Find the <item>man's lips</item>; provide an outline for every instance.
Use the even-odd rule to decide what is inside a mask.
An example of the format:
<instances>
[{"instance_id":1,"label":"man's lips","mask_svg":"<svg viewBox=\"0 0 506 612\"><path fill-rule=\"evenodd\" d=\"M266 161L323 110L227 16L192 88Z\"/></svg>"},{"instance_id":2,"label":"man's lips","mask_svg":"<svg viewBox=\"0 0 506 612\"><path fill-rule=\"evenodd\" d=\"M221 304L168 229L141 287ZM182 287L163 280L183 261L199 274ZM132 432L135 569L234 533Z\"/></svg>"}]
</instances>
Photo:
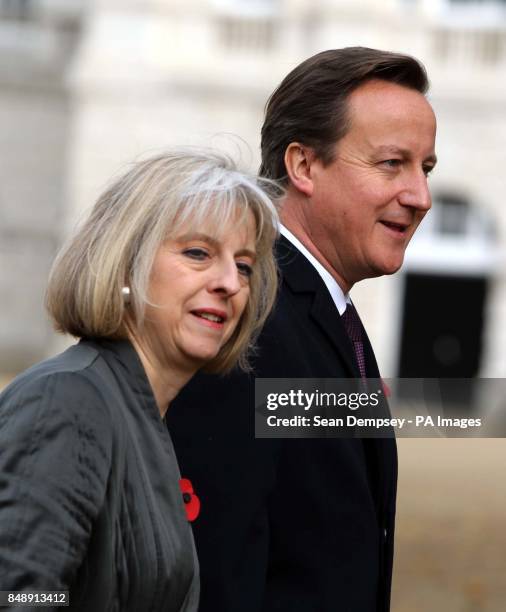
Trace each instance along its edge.
<instances>
[{"instance_id":1,"label":"man's lips","mask_svg":"<svg viewBox=\"0 0 506 612\"><path fill-rule=\"evenodd\" d=\"M392 231L397 233L400 235L404 235L408 229L411 223L403 222L397 222L385 220L380 220L380 223Z\"/></svg>"},{"instance_id":2,"label":"man's lips","mask_svg":"<svg viewBox=\"0 0 506 612\"><path fill-rule=\"evenodd\" d=\"M228 317L226 312L224 311L212 308L203 308L199 309L191 310L191 314L199 318L202 322L210 327L221 329L226 321Z\"/></svg>"}]
</instances>

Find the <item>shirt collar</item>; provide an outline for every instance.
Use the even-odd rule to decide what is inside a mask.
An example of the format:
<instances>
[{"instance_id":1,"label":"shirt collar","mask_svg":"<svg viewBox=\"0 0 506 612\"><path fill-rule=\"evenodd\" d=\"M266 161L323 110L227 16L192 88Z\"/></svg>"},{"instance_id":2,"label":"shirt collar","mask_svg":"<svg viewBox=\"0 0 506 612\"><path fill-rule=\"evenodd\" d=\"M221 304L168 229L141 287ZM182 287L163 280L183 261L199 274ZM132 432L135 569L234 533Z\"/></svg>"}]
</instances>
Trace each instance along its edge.
<instances>
[{"instance_id":1,"label":"shirt collar","mask_svg":"<svg viewBox=\"0 0 506 612\"><path fill-rule=\"evenodd\" d=\"M301 254L305 256L308 261L312 264L324 282L337 309L340 315L342 315L346 309L347 304L352 302L348 293L344 294L336 281L332 276L312 254L307 249L296 237L293 233L284 226L280 224L280 232Z\"/></svg>"}]
</instances>

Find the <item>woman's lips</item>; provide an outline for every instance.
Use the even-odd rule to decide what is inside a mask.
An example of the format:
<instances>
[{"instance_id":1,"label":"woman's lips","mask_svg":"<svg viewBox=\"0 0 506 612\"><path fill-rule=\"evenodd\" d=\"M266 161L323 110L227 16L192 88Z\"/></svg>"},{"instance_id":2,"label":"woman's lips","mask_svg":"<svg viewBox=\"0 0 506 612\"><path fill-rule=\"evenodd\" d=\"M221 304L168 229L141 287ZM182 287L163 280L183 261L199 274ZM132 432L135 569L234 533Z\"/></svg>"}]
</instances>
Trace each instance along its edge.
<instances>
[{"instance_id":1,"label":"woman's lips","mask_svg":"<svg viewBox=\"0 0 506 612\"><path fill-rule=\"evenodd\" d=\"M198 309L191 311L191 314L199 318L202 323L210 327L217 329L222 329L227 319L226 313L222 311L214 309L208 309L204 308L202 309Z\"/></svg>"}]
</instances>

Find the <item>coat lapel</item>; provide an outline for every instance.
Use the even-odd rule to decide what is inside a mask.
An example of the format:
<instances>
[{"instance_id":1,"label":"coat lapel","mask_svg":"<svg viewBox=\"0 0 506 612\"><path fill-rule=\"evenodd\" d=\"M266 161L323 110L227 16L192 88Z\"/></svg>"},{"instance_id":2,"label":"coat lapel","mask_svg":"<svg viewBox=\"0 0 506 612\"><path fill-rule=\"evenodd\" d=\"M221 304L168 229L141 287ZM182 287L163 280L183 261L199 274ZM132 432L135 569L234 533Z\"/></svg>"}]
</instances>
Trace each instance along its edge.
<instances>
[{"instance_id":1,"label":"coat lapel","mask_svg":"<svg viewBox=\"0 0 506 612\"><path fill-rule=\"evenodd\" d=\"M350 378L360 378L360 373L355 355L354 350L335 306L328 292L327 288L324 286L315 293L315 295L310 314L311 318L315 323L327 336L345 363L349 374Z\"/></svg>"},{"instance_id":2,"label":"coat lapel","mask_svg":"<svg viewBox=\"0 0 506 612\"><path fill-rule=\"evenodd\" d=\"M333 301L323 281L309 261L282 235L277 245L277 256L283 279L293 293L306 294L310 293L314 296L308 313L311 320L327 336L346 367L347 373L351 378L358 378L360 374L354 351ZM362 440L372 492L376 503L379 525L393 533L393 522L394 508L392 502L395 498L397 475L397 456L395 439L377 439L371 438ZM379 379L380 375L372 347L365 331L362 325L366 370L369 378ZM389 537L389 550L384 554L391 559L391 537ZM386 416L390 415L386 401L383 407Z\"/></svg>"},{"instance_id":3,"label":"coat lapel","mask_svg":"<svg viewBox=\"0 0 506 612\"><path fill-rule=\"evenodd\" d=\"M281 236L277 246L277 255L278 263L282 273L283 280L289 286L293 293L312 293L314 297L309 312L309 317L314 323L328 338L346 366L350 378L361 377L352 346L335 305L322 279L312 265L285 237Z\"/></svg>"}]
</instances>

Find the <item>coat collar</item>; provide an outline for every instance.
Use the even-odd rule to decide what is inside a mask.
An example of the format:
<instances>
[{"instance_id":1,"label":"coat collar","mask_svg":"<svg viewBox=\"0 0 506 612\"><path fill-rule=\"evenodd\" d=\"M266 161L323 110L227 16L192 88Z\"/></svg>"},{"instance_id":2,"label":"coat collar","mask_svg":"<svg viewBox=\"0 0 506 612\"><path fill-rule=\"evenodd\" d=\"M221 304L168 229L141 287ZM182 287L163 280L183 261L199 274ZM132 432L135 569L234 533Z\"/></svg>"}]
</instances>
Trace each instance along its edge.
<instances>
[{"instance_id":1,"label":"coat collar","mask_svg":"<svg viewBox=\"0 0 506 612\"><path fill-rule=\"evenodd\" d=\"M345 363L350 377L360 377L360 374L353 349L336 307L322 279L310 262L282 235L277 244L277 259L281 272L283 281L294 294L312 293L314 297L308 314L311 319L329 339Z\"/></svg>"},{"instance_id":2,"label":"coat collar","mask_svg":"<svg viewBox=\"0 0 506 612\"><path fill-rule=\"evenodd\" d=\"M123 380L129 380L129 388L145 411L157 422L162 421L152 388L149 381L143 365L137 352L131 342L127 339L119 340L104 338L91 338L81 340L81 342L93 345L98 349L102 356L113 370L119 369L122 373Z\"/></svg>"}]
</instances>

